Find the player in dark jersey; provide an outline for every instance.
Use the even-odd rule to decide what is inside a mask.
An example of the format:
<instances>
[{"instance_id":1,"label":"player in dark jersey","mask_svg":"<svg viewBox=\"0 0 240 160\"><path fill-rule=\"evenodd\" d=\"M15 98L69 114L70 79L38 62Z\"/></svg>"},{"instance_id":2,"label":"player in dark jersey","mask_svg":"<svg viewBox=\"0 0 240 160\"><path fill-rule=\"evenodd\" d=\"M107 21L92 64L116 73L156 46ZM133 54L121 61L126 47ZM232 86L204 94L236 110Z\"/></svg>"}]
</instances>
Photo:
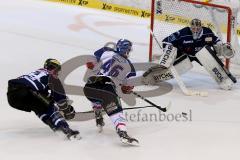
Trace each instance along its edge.
<instances>
[{"instance_id":1,"label":"player in dark jersey","mask_svg":"<svg viewBox=\"0 0 240 160\"><path fill-rule=\"evenodd\" d=\"M191 61L195 61L199 62L195 55L198 52L204 47L207 45L212 46L218 44L222 44L221 40L214 34L210 28L204 27L202 26L201 21L197 19L193 19L191 22L190 27L186 27L172 34L164 39L163 40L163 48L166 50L169 45L171 45L176 48L177 48L177 53L176 58L174 62L174 65L178 63L184 57L188 56L188 57Z\"/></svg>"},{"instance_id":2,"label":"player in dark jersey","mask_svg":"<svg viewBox=\"0 0 240 160\"><path fill-rule=\"evenodd\" d=\"M170 67L174 66L179 73L182 74L186 72L192 68L191 62L195 61L204 67L207 71L219 85L223 89L228 90L232 88L233 83L236 83L236 78L225 68L223 64L219 58L221 56L227 58L231 58L234 56L234 52L230 44L224 43L216 36L210 28L204 27L199 19L194 19L190 21L190 26L173 33L167 37L163 39L162 44L163 49L163 53L160 58L159 65L152 67L146 71L143 75L143 81L145 84L154 83L161 81L167 80L173 78L170 72Z\"/></svg>"},{"instance_id":3,"label":"player in dark jersey","mask_svg":"<svg viewBox=\"0 0 240 160\"><path fill-rule=\"evenodd\" d=\"M39 69L34 71L30 73L8 81L8 89L7 96L9 104L14 108L20 110L24 111L29 112L33 111L42 121L55 131L61 131L69 138L78 138L79 132L71 129L65 119L72 119L75 113L74 108L70 105L64 89L58 77L59 72L61 69L61 65L59 61L55 59L47 59L44 64L44 68Z\"/></svg>"}]
</instances>

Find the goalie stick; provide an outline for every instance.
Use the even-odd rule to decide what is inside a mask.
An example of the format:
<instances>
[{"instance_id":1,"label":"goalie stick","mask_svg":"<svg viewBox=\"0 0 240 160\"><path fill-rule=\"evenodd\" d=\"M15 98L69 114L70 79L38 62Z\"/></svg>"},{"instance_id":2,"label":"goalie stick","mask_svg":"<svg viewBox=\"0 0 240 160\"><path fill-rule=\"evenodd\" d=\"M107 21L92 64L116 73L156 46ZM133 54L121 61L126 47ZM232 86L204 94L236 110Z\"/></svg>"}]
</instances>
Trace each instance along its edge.
<instances>
[{"instance_id":1,"label":"goalie stick","mask_svg":"<svg viewBox=\"0 0 240 160\"><path fill-rule=\"evenodd\" d=\"M208 96L208 92L202 91L197 91L189 90L185 85L181 79L179 74L177 72L174 66L171 66L170 69L171 72L180 88L185 95L190 96L199 96L206 97ZM156 37L152 30L149 28L151 34L154 39L161 50L163 49Z\"/></svg>"},{"instance_id":2,"label":"goalie stick","mask_svg":"<svg viewBox=\"0 0 240 160\"><path fill-rule=\"evenodd\" d=\"M173 75L177 83L184 94L188 96L195 96L193 95L205 97L208 96L208 92L200 91L196 91L187 89L185 85L182 80L181 80L179 75L174 67L172 67L174 66L170 67L171 72Z\"/></svg>"}]
</instances>

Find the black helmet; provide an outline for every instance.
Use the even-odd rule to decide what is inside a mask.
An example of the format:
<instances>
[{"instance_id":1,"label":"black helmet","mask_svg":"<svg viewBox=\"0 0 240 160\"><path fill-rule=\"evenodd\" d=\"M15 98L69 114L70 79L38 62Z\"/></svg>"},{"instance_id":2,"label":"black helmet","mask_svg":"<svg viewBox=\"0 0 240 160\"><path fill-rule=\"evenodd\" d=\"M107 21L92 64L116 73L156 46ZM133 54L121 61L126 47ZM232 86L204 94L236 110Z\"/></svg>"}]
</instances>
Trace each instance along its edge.
<instances>
[{"instance_id":1,"label":"black helmet","mask_svg":"<svg viewBox=\"0 0 240 160\"><path fill-rule=\"evenodd\" d=\"M50 58L46 60L44 64L44 68L48 70L57 69L59 72L61 69L61 64L58 60Z\"/></svg>"}]
</instances>

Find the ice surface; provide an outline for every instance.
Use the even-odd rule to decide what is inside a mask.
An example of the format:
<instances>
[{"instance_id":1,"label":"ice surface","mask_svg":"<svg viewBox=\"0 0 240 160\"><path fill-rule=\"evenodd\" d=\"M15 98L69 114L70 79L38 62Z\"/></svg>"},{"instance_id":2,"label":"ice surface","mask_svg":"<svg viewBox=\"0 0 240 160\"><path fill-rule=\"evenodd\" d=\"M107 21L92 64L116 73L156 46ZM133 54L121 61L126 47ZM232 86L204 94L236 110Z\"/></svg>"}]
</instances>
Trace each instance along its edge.
<instances>
[{"instance_id":1,"label":"ice surface","mask_svg":"<svg viewBox=\"0 0 240 160\"><path fill-rule=\"evenodd\" d=\"M183 122L154 120L150 121L150 114L160 115L156 109L144 109L127 112L129 134L139 139L140 147L128 147L121 145L119 140L110 121L105 116L106 124L103 133L99 134L93 120L82 122L70 122L72 127L80 130L83 139L79 141L67 141L51 132L49 128L41 123L33 113L26 113L15 110L8 105L6 97L7 81L20 75L31 71L42 66L45 59L52 57L56 58L63 62L80 55L86 55L101 47L108 41L115 41L120 38L128 38L134 42L134 49L131 55L131 60L135 62L148 62L148 47L149 35L147 27L150 24L148 20L79 7L33 0L12 0L10 1L1 1L0 10L0 60L1 64L0 71L1 75L0 82L1 113L0 120L0 152L1 160L53 160L79 159L86 160L104 160L108 159L119 160L132 159L141 160L152 159L175 160L227 160L239 159L240 137L240 83L236 84L233 90L229 91L220 90L214 81L200 68L196 65L192 71L184 75L183 79L188 88L209 91L209 96L205 98L199 97L186 97L182 93L174 80L170 81L174 88L170 93L160 96L155 92L150 100L160 105L167 105L170 100L173 106L167 115L176 114L183 112L189 113L191 109L192 121ZM83 77L86 67L80 67L72 72L66 80L67 84L83 85ZM90 103L82 96L70 95L74 102L77 111L86 111L90 109ZM150 90L157 87L140 86L135 90ZM143 106L148 104L138 98L136 106ZM132 116L140 114L139 121ZM144 116L148 116L148 122L144 121ZM122 107L130 107L125 102Z\"/></svg>"}]
</instances>

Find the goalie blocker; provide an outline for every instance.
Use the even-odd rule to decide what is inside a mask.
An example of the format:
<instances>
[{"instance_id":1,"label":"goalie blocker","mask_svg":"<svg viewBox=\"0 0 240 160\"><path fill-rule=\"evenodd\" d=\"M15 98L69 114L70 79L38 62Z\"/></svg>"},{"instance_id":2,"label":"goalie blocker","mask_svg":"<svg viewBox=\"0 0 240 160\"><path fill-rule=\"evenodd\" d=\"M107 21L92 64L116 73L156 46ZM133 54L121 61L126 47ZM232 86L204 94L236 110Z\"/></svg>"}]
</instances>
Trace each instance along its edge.
<instances>
[{"instance_id":1,"label":"goalie blocker","mask_svg":"<svg viewBox=\"0 0 240 160\"><path fill-rule=\"evenodd\" d=\"M206 70L213 78L219 85L222 89L227 90L233 89L232 88L233 84L237 82L236 78L224 67L224 65L220 59L216 56L216 52L213 47L209 46L206 46L200 50L196 55L196 56L202 65Z\"/></svg>"}]
</instances>

